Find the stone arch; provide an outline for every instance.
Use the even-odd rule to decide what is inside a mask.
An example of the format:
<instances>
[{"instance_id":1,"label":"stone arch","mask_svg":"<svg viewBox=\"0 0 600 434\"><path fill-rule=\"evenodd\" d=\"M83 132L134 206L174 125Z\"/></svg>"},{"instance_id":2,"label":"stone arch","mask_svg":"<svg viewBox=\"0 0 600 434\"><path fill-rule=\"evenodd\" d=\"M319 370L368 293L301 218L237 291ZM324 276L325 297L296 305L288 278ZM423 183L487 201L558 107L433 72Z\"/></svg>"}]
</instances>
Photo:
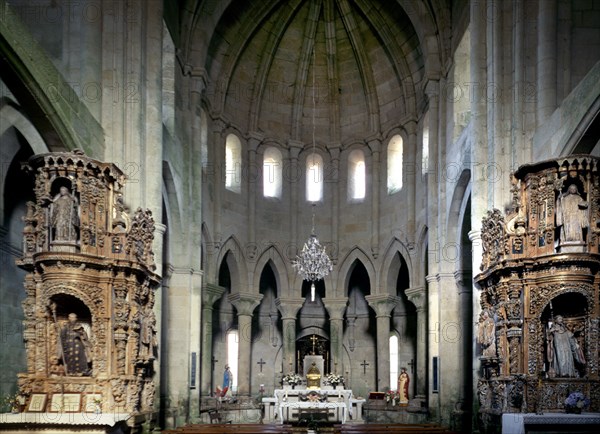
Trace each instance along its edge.
<instances>
[{"instance_id":1,"label":"stone arch","mask_svg":"<svg viewBox=\"0 0 600 434\"><path fill-rule=\"evenodd\" d=\"M242 285L248 281L248 274L241 244L236 237L232 236L224 243L220 250L216 263L218 266L216 269L215 282L218 282L218 271L225 260L229 269L231 280L231 292L233 293L240 292ZM254 294L257 290L257 288L250 288Z\"/></svg>"},{"instance_id":2,"label":"stone arch","mask_svg":"<svg viewBox=\"0 0 600 434\"><path fill-rule=\"evenodd\" d=\"M265 250L260 256L257 261L254 269L252 287L258 289L262 272L267 264L271 264L272 269L277 283L278 296L281 297L288 295L290 291L289 286L288 272L284 258L284 257L276 246L272 245Z\"/></svg>"},{"instance_id":3,"label":"stone arch","mask_svg":"<svg viewBox=\"0 0 600 434\"><path fill-rule=\"evenodd\" d=\"M396 253L398 253L407 266L409 274L409 287L415 286L412 262L410 252L402 242L395 237L388 246L383 256L383 260L379 275L382 282L385 278L389 284L390 275L394 274L397 275L399 270L400 263L398 262ZM385 286L389 288L389 285Z\"/></svg>"},{"instance_id":4,"label":"stone arch","mask_svg":"<svg viewBox=\"0 0 600 434\"><path fill-rule=\"evenodd\" d=\"M0 118L2 121L0 124L0 137L5 133L8 128L13 127L21 133L32 149L34 154L39 154L49 152L48 148L42 137L30 120L25 117L22 112L18 110L10 104L4 104L0 110Z\"/></svg>"},{"instance_id":5,"label":"stone arch","mask_svg":"<svg viewBox=\"0 0 600 434\"><path fill-rule=\"evenodd\" d=\"M349 280L353 270L355 261L357 260L361 262L367 271L371 287L371 293L374 294L379 293L378 286L378 281L374 265L367 254L359 247L355 246L340 262L340 264L338 275L337 293L341 287L343 292L342 296L346 297L348 296L347 291Z\"/></svg>"}]
</instances>

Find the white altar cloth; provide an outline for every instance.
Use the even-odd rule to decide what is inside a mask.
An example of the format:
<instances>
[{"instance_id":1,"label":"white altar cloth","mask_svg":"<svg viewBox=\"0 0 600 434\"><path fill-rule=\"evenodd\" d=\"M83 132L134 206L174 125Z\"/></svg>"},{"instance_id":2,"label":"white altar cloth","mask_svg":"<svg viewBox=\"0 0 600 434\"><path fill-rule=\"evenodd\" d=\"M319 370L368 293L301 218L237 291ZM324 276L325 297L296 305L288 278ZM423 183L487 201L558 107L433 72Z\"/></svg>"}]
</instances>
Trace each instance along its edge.
<instances>
[{"instance_id":1,"label":"white altar cloth","mask_svg":"<svg viewBox=\"0 0 600 434\"><path fill-rule=\"evenodd\" d=\"M321 402L301 401L285 401L281 403L280 402L278 411L279 415L280 423L284 424L284 409L288 408L299 409L332 409L336 410L341 409L342 411L342 418L341 422L344 423L346 422L348 408L344 401Z\"/></svg>"}]
</instances>

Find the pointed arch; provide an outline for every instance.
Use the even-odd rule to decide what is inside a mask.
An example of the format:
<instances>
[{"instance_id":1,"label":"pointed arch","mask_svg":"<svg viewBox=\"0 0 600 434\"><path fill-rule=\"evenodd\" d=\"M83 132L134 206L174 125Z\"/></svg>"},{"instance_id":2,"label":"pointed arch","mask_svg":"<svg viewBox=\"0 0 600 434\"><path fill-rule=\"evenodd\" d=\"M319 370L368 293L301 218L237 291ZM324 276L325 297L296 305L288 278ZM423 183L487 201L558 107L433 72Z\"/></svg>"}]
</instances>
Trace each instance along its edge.
<instances>
[{"instance_id":1,"label":"pointed arch","mask_svg":"<svg viewBox=\"0 0 600 434\"><path fill-rule=\"evenodd\" d=\"M231 283L232 293L240 292L241 284L246 278L248 275L247 269L243 255L243 251L240 243L234 235L227 239L221 248L217 257L214 281L218 282L218 271L225 260L228 266L231 279Z\"/></svg>"},{"instance_id":2,"label":"pointed arch","mask_svg":"<svg viewBox=\"0 0 600 434\"><path fill-rule=\"evenodd\" d=\"M258 259L255 266L252 286L258 290L262 272L267 264L271 264L272 269L276 280L278 293L277 296L280 297L289 294L289 285L288 272L284 258L282 254L276 246L272 245L264 251Z\"/></svg>"},{"instance_id":3,"label":"pointed arch","mask_svg":"<svg viewBox=\"0 0 600 434\"><path fill-rule=\"evenodd\" d=\"M394 293L389 294L395 296L395 281L401 266L401 261L404 261L407 267L409 276L409 287L415 286L411 255L409 251L403 243L395 237L388 246L383 257L383 260L379 275L380 275L385 288L394 288ZM394 285L389 285L390 279L394 279ZM398 259L400 256L400 262Z\"/></svg>"},{"instance_id":4,"label":"pointed arch","mask_svg":"<svg viewBox=\"0 0 600 434\"><path fill-rule=\"evenodd\" d=\"M338 283L337 287L339 293L339 288L342 288L343 294L340 294L345 297L348 296L347 291L349 280L355 265L355 261L358 260L364 266L367 271L372 292L373 295L379 292L377 279L374 265L369 257L364 250L356 246L341 260L338 275Z\"/></svg>"}]
</instances>

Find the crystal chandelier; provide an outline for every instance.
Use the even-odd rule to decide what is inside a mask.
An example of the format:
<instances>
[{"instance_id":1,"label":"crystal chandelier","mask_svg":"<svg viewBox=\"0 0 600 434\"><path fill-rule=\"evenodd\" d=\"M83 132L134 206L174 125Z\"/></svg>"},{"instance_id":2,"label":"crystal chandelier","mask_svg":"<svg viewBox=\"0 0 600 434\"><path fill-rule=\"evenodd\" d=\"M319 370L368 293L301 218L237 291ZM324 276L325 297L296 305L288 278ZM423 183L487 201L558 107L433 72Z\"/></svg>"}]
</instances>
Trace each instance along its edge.
<instances>
[{"instance_id":1,"label":"crystal chandelier","mask_svg":"<svg viewBox=\"0 0 600 434\"><path fill-rule=\"evenodd\" d=\"M315 302L315 282L322 279L332 271L333 267L332 262L326 253L325 248L320 243L315 233L315 204L313 201L312 208L312 229L310 237L304 245L301 252L293 262L293 266L301 277L305 280L311 282L311 302ZM313 46L313 83L312 96L313 102L312 125L312 138L313 156L316 150L315 133L315 120L316 102L315 95L316 55Z\"/></svg>"}]
</instances>

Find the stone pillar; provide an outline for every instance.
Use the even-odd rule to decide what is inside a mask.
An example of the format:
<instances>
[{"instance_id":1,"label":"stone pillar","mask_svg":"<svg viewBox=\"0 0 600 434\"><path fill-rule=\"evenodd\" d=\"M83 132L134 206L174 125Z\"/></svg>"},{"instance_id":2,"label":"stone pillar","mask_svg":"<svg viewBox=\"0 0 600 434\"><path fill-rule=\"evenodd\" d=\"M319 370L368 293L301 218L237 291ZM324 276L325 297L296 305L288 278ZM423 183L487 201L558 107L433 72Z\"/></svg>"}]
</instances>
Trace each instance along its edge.
<instances>
[{"instance_id":1,"label":"stone pillar","mask_svg":"<svg viewBox=\"0 0 600 434\"><path fill-rule=\"evenodd\" d=\"M303 181L304 178L300 175L304 173L304 168L300 168L298 158L300 152L303 148L303 143L295 140L288 140L289 150L289 169L286 174L286 166L284 165L283 179L288 181L290 185L290 200L289 204L290 228L290 239L293 245L298 245L298 219L299 205L298 192L300 190L298 183Z\"/></svg>"},{"instance_id":2,"label":"stone pillar","mask_svg":"<svg viewBox=\"0 0 600 434\"><path fill-rule=\"evenodd\" d=\"M348 298L336 299L330 299L326 298L322 300L330 316L330 333L331 359L331 364L329 367L329 372L333 372L337 374L341 374L344 372L343 361L343 316L348 302Z\"/></svg>"},{"instance_id":3,"label":"stone pillar","mask_svg":"<svg viewBox=\"0 0 600 434\"><path fill-rule=\"evenodd\" d=\"M538 127L542 125L555 110L557 98L556 94L557 82L557 23L558 19L557 14L557 0L545 0L538 2L538 24L537 29L538 33L537 56L537 88L538 102L536 116L536 123Z\"/></svg>"},{"instance_id":4,"label":"stone pillar","mask_svg":"<svg viewBox=\"0 0 600 434\"><path fill-rule=\"evenodd\" d=\"M427 331L426 340L428 359L428 375L430 387L428 391L428 407L433 420L439 420L440 414L439 383L441 368L440 359L439 338L440 334L439 313L439 283L438 276L434 274L425 276L427 284ZM433 393L433 362L432 364L433 357L438 357L438 392Z\"/></svg>"},{"instance_id":5,"label":"stone pillar","mask_svg":"<svg viewBox=\"0 0 600 434\"><path fill-rule=\"evenodd\" d=\"M417 180L419 180L420 166L417 162L416 157L418 153L417 148L417 124L414 120L410 120L405 124L405 128L408 134L406 153L406 160L403 183L407 191L407 199L409 203L417 204L416 193ZM416 231L416 214L418 211L416 205L408 213L408 221L406 233L411 243L414 242Z\"/></svg>"},{"instance_id":6,"label":"stone pillar","mask_svg":"<svg viewBox=\"0 0 600 434\"><path fill-rule=\"evenodd\" d=\"M212 188L214 192L213 201L213 221L214 233L213 240L218 246L222 241L222 229L221 225L222 199L225 182L225 143L223 139L223 131L225 128L225 123L220 120L214 120L212 126L212 146L209 146L209 153L211 148L215 154L211 160L210 156L208 160L214 162L213 169L213 176L208 178L212 184Z\"/></svg>"},{"instance_id":7,"label":"stone pillar","mask_svg":"<svg viewBox=\"0 0 600 434\"><path fill-rule=\"evenodd\" d=\"M238 317L239 343L238 352L239 350L238 361L238 396L250 396L251 357L252 319L253 310L258 306L263 297L263 294L253 294L235 293L228 296L229 301L233 304L237 311Z\"/></svg>"},{"instance_id":8,"label":"stone pillar","mask_svg":"<svg viewBox=\"0 0 600 434\"><path fill-rule=\"evenodd\" d=\"M391 313L398 303L397 297L388 295L369 295L365 297L368 303L374 310L376 314L377 334L377 390L382 391L389 390L390 365L389 350L390 324Z\"/></svg>"},{"instance_id":9,"label":"stone pillar","mask_svg":"<svg viewBox=\"0 0 600 434\"><path fill-rule=\"evenodd\" d=\"M212 354L213 340L212 324L213 318L213 305L224 293L226 289L217 285L208 283L203 286L201 296L202 301L201 344L201 362L200 360L201 376L200 382L202 396L210 396L213 391L211 390L212 368L212 362L213 352Z\"/></svg>"},{"instance_id":10,"label":"stone pillar","mask_svg":"<svg viewBox=\"0 0 600 434\"><path fill-rule=\"evenodd\" d=\"M407 288L405 291L409 301L415 305L417 312L417 337L416 360L416 380L416 387L415 391L417 399L425 400L427 392L426 388L427 382L427 336L426 332L427 328L427 317L425 308L427 304L426 287Z\"/></svg>"},{"instance_id":11,"label":"stone pillar","mask_svg":"<svg viewBox=\"0 0 600 434\"><path fill-rule=\"evenodd\" d=\"M282 358L283 372L292 371L296 365L295 356L296 346L296 316L305 301L303 298L277 298L275 301L276 305L282 316L282 331L283 339ZM290 365L293 369L287 369Z\"/></svg>"},{"instance_id":12,"label":"stone pillar","mask_svg":"<svg viewBox=\"0 0 600 434\"><path fill-rule=\"evenodd\" d=\"M340 198L346 197L343 189L347 187L343 184L346 184L339 181L339 174L341 145L333 145L328 147L331 158L331 164L332 168L331 175L333 179L329 180L333 185L333 189L332 190L334 193L331 198L331 213L332 217L331 226L331 238L335 247L340 245L339 231L340 211ZM339 253L338 248L334 248L329 252L332 262L335 264Z\"/></svg>"},{"instance_id":13,"label":"stone pillar","mask_svg":"<svg viewBox=\"0 0 600 434\"><path fill-rule=\"evenodd\" d=\"M380 202L380 178L379 178L381 170L380 165L380 152L381 144L379 140L369 140L368 145L372 153L372 167L371 171L372 193L373 198L371 202L372 206L371 213L371 252L374 258L377 258L379 251L379 240Z\"/></svg>"},{"instance_id":14,"label":"stone pillar","mask_svg":"<svg viewBox=\"0 0 600 434\"><path fill-rule=\"evenodd\" d=\"M472 408L473 419L472 421L474 427L477 422L476 415L478 414L479 408L477 385L478 385L481 362L477 354L477 343L474 339L472 342L472 374L473 399ZM483 250L480 230L472 230L467 234L472 244L472 270L480 270ZM481 297L480 290L474 289L472 293L472 335L477 337L478 327L477 320L481 313L481 308L480 301Z\"/></svg>"},{"instance_id":15,"label":"stone pillar","mask_svg":"<svg viewBox=\"0 0 600 434\"><path fill-rule=\"evenodd\" d=\"M262 142L262 135L255 133L251 133L248 142L248 169L245 175L242 169L242 180L247 184L248 192L248 237L249 245L254 245L256 240L255 233L256 205L257 187L261 188L261 184L259 182L261 179L260 173L262 169L262 163L260 169L257 165L256 158L258 145ZM250 255L256 253L250 250L249 250ZM262 196L262 190L259 194ZM252 257L248 259L256 259Z\"/></svg>"}]
</instances>

